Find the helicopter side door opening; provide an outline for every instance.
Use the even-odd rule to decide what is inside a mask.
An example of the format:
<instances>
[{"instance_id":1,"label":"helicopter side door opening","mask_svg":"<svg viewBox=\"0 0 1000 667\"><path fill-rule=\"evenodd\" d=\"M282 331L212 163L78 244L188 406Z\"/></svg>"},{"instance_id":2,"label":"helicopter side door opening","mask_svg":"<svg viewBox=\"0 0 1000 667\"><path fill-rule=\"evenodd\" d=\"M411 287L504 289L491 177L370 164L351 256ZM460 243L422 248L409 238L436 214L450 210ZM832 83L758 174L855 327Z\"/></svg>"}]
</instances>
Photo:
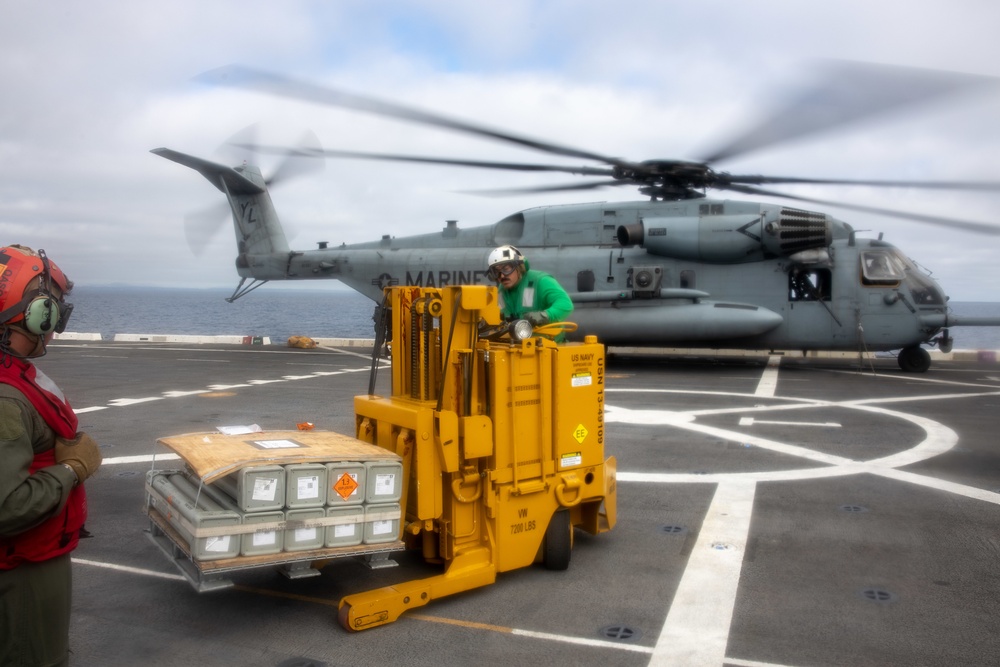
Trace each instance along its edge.
<instances>
[{"instance_id":1,"label":"helicopter side door opening","mask_svg":"<svg viewBox=\"0 0 1000 667\"><path fill-rule=\"evenodd\" d=\"M789 272L789 302L808 301L832 301L832 278L830 269L811 269L810 270L794 269Z\"/></svg>"}]
</instances>

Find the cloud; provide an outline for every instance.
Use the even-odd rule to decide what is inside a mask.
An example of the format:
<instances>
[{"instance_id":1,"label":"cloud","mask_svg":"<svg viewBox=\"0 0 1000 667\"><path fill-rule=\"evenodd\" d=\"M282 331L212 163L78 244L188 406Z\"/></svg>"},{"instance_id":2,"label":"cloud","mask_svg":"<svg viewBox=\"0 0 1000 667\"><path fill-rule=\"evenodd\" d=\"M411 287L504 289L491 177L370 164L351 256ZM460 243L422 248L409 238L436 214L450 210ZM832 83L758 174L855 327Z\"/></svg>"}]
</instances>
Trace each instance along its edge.
<instances>
[{"instance_id":1,"label":"cloud","mask_svg":"<svg viewBox=\"0 0 1000 667\"><path fill-rule=\"evenodd\" d=\"M530 136L628 159L693 158L767 109L809 58L838 57L1000 76L1000 49L991 31L1000 21L1000 6L977 1L909 3L903 20L897 3L679 2L516 1L487 6L456 0L393 2L154 2L20 3L7 0L0 32L0 78L6 91L0 117L0 233L5 241L43 247L79 282L234 286L235 245L228 224L199 257L189 253L184 233L183 216L220 200L219 193L195 173L148 153L161 145L213 159L220 144L240 129L258 122L263 143L292 143L309 127L327 147L500 160L551 160L548 156L428 128L246 92L200 86L191 77L229 63L241 63L414 105ZM521 208L602 199L635 199L629 189L500 199L469 196L462 191L557 182L528 174L330 160L324 173L292 183L272 193L282 220L297 230L292 245L304 247L435 231L454 218L464 227L491 223ZM823 177L997 180L995 119L1000 96L983 95L954 105L783 145L719 165L727 170ZM989 301L997 273L982 237L830 209L859 228L877 230L932 269L954 299ZM991 221L995 197L895 189L800 189L813 197ZM265 174L278 161L264 157Z\"/></svg>"}]
</instances>

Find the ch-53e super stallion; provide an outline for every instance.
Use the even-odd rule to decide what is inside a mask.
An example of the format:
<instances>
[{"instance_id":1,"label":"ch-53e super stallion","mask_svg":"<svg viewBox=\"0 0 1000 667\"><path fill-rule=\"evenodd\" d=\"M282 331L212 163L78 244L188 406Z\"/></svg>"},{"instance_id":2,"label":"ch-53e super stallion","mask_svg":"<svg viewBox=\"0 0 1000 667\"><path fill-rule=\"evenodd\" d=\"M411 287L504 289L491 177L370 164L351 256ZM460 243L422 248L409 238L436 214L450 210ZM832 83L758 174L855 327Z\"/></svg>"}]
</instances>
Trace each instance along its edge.
<instances>
[{"instance_id":1,"label":"ch-53e super stallion","mask_svg":"<svg viewBox=\"0 0 1000 667\"><path fill-rule=\"evenodd\" d=\"M823 204L992 235L1000 234L1000 226L797 196L757 186L781 183L915 187L988 191L1000 189L1000 183L824 179L732 174L712 169L711 164L782 141L981 84L986 78L889 67L840 65L835 69L841 93L809 98L811 106L794 103L699 161L659 159L635 162L532 139L402 105L334 90L235 65L203 75L205 80L442 128L601 165L588 167L484 161L307 148L256 150L287 153L289 159L326 156L597 176L601 180L531 189L538 192L633 185L649 200L545 206L518 211L490 225L466 229L451 221L438 232L329 247L325 242L310 250L292 250L287 242L260 169L250 164L230 167L162 147L151 152L197 170L228 197L237 237L236 269L242 278L230 301L270 280L337 279L378 303L388 285L438 286L487 282L486 255L498 245L513 244L525 252L533 267L553 274L572 295L577 338L592 333L607 345L690 347L721 349L882 351L899 350L898 363L905 371L920 372L930 367L927 345L950 351L952 326L1000 326L1000 318L959 318L950 312L946 292L902 251L881 238L861 238L849 223L825 213L781 204L706 198L705 191L712 189ZM865 96L849 89L868 86Z\"/></svg>"}]
</instances>

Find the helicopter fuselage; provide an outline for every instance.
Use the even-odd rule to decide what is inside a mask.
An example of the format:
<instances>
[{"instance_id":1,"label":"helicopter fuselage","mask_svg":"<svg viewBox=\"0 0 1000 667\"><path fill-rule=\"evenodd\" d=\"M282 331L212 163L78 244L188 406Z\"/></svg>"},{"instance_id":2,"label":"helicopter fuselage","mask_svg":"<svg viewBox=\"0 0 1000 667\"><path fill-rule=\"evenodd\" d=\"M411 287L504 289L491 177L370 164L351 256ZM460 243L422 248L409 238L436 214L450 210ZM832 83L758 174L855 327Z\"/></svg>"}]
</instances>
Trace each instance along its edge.
<instances>
[{"instance_id":1,"label":"helicopter fuselage","mask_svg":"<svg viewBox=\"0 0 1000 667\"><path fill-rule=\"evenodd\" d=\"M553 274L573 297L578 335L595 334L607 344L760 349L891 350L925 343L949 324L945 296L940 287L893 246L880 240L857 238L850 226L829 216L776 205L703 199L694 201L601 203L540 207L519 212L493 225L465 230L450 222L441 232L276 255L241 255L240 274L260 280L335 278L378 302L385 286L399 284L434 286L488 282L485 257L494 246L510 243L523 250L531 266ZM873 263L887 267L875 275Z\"/></svg>"},{"instance_id":2,"label":"helicopter fuselage","mask_svg":"<svg viewBox=\"0 0 1000 667\"><path fill-rule=\"evenodd\" d=\"M579 326L571 338L592 334L608 345L767 350L900 350L899 364L905 371L927 370L931 359L922 344L936 345L949 352L952 342L947 328L958 325L999 326L998 318L956 318L949 313L945 293L929 275L888 242L858 237L850 225L829 215L776 204L703 198L672 201L607 202L539 207L517 212L492 225L462 229L453 220L440 232L396 238L386 235L376 241L298 251L289 247L261 172L253 165L232 168L161 147L152 152L198 171L228 197L237 240L236 268L242 279L230 302L271 280L336 279L379 303L388 285L436 286L487 283L487 256L497 245L514 244L527 256L530 265L554 275L570 294L575 308L570 319Z\"/></svg>"}]
</instances>

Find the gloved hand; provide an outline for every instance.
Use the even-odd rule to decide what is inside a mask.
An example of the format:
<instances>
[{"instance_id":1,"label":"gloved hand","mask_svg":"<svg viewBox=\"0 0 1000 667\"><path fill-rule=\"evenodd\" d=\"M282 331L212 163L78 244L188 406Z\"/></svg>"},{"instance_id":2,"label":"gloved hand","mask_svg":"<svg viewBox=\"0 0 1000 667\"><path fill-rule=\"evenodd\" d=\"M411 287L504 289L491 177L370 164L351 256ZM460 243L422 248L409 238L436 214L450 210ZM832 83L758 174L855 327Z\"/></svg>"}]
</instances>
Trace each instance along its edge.
<instances>
[{"instance_id":1,"label":"gloved hand","mask_svg":"<svg viewBox=\"0 0 1000 667\"><path fill-rule=\"evenodd\" d=\"M57 463L65 463L73 469L77 476L78 483L83 483L85 479L94 474L101 465L102 457L97 444L90 436L83 432L78 432L73 440L68 440L61 437L56 437L55 450L55 458Z\"/></svg>"},{"instance_id":2,"label":"gloved hand","mask_svg":"<svg viewBox=\"0 0 1000 667\"><path fill-rule=\"evenodd\" d=\"M532 325L534 327L538 327L543 326L549 323L549 317L545 311L533 311L525 314L524 319L528 320Z\"/></svg>"}]
</instances>

